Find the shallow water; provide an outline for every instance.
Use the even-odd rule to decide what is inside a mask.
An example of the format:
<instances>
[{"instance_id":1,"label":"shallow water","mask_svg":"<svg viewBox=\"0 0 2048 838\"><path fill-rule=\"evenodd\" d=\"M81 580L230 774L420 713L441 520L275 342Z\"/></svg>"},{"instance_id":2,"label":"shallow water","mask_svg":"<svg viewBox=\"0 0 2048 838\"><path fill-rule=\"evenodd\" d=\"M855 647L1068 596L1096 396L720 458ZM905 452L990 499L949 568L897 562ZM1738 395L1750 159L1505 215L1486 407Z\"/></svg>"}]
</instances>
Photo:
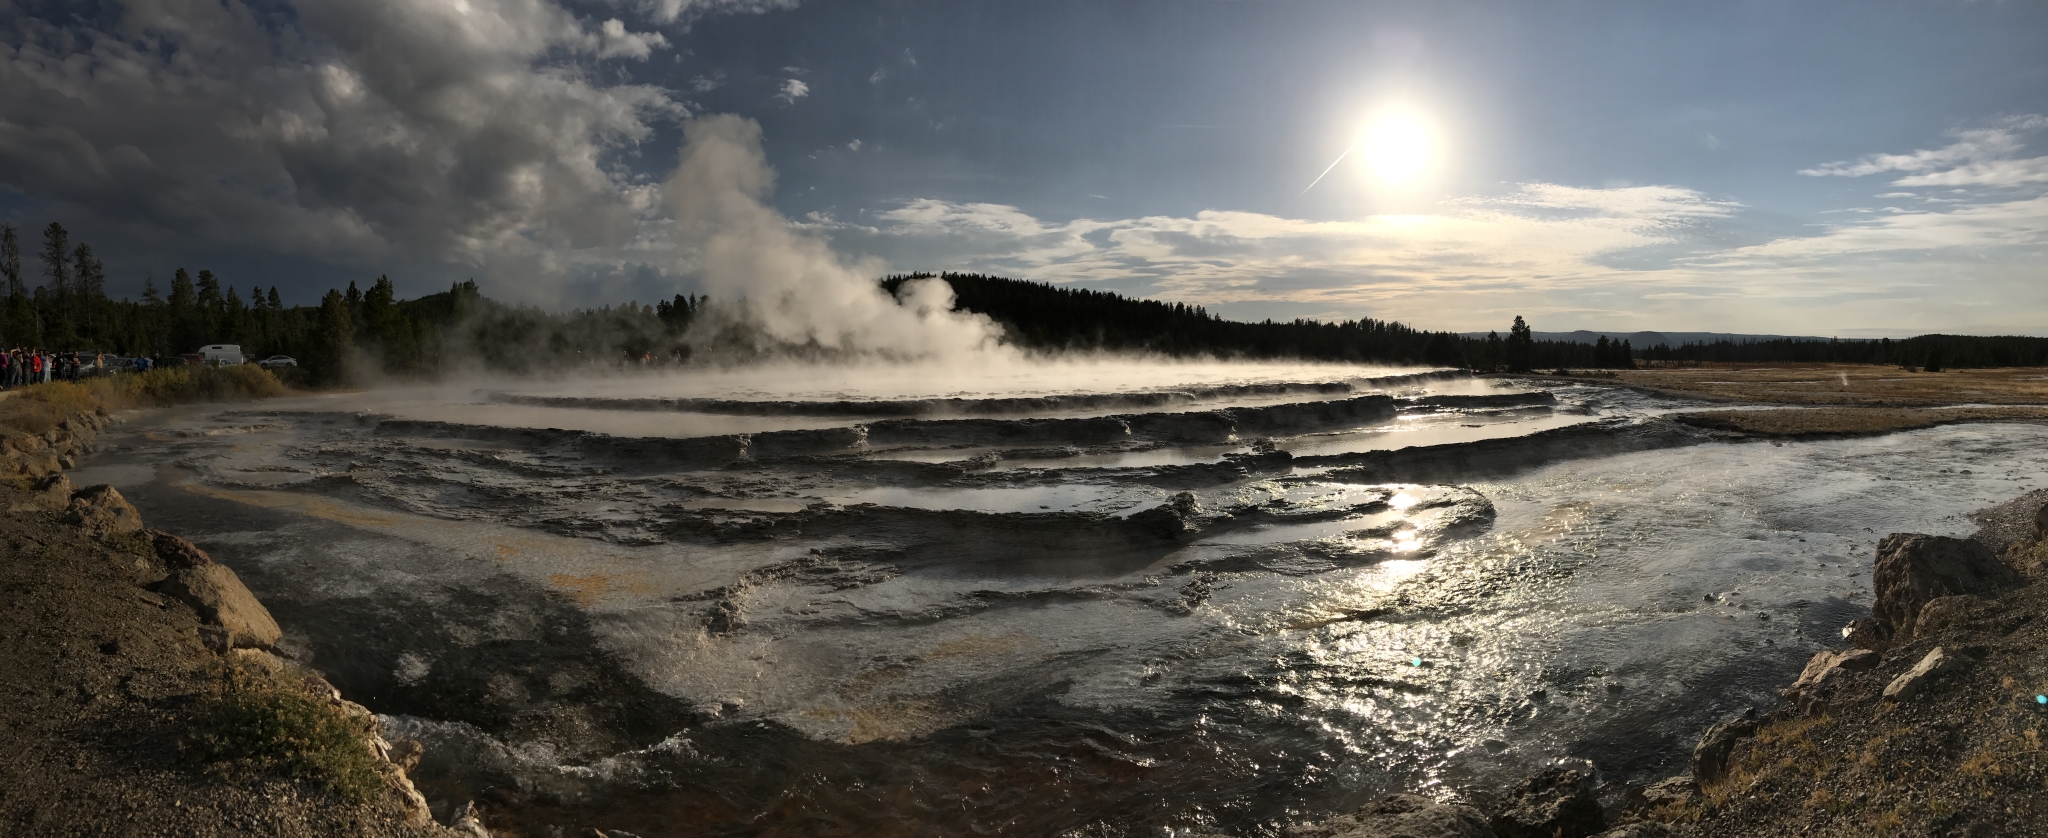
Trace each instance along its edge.
<instances>
[{"instance_id":1,"label":"shallow water","mask_svg":"<svg viewBox=\"0 0 2048 838\"><path fill-rule=\"evenodd\" d=\"M1733 442L1656 418L1692 405L1592 384L1555 386L1556 404L1495 406L1475 400L1539 389L1537 384L1393 377L1413 370L1211 366L1096 369L1073 392L1112 394L1279 382L1351 385L1337 393L1210 395L1153 410L1098 411L1079 426L1054 409L961 420L805 416L779 405L760 418L717 414L698 436L648 429L674 416L588 408L507 406L464 392L417 391L167 413L121 428L75 481L115 481L155 525L183 532L238 569L286 627L288 650L429 747L419 778L439 810L474 797L527 829L604 827L640 834L1165 835L1170 828L1259 835L1405 788L1484 799L1555 758L1590 759L1608 791L1675 773L1705 725L1771 697L1868 602L1871 549L1888 532L1969 533L1964 513L2048 482L2048 427L1968 424L1867 439L1788 444ZM791 381L732 377L531 385L521 392L587 398L884 399L1060 395L1055 374L974 383L896 375L863 390L807 374ZM506 435L534 414L562 433ZM1331 409L1381 391L1401 401Z\"/></svg>"}]
</instances>

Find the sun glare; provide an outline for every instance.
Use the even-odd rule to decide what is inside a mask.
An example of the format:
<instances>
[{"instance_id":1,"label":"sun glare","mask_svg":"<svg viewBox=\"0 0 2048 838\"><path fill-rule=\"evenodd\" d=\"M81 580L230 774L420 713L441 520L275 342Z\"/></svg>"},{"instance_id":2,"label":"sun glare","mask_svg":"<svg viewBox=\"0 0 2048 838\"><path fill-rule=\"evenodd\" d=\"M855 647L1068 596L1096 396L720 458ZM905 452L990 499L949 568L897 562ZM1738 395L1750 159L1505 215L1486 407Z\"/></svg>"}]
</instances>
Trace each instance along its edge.
<instances>
[{"instance_id":1,"label":"sun glare","mask_svg":"<svg viewBox=\"0 0 2048 838\"><path fill-rule=\"evenodd\" d=\"M1399 186L1412 181L1426 171L1433 158L1433 142L1428 128L1413 116L1401 113L1382 115L1367 128L1360 147L1363 161L1377 178L1388 185Z\"/></svg>"}]
</instances>

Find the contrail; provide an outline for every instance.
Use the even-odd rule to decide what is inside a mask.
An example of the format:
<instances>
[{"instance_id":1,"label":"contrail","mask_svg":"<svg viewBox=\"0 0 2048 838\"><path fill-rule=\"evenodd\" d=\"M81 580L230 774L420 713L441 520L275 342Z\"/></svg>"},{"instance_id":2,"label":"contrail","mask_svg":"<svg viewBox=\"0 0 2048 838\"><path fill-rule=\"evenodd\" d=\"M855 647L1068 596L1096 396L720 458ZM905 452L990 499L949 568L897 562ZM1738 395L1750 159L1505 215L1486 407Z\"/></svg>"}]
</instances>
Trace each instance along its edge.
<instances>
[{"instance_id":1,"label":"contrail","mask_svg":"<svg viewBox=\"0 0 2048 838\"><path fill-rule=\"evenodd\" d=\"M1308 187L1304 189L1300 196L1304 196L1321 180L1356 147L1356 143L1353 143L1314 180Z\"/></svg>"}]
</instances>

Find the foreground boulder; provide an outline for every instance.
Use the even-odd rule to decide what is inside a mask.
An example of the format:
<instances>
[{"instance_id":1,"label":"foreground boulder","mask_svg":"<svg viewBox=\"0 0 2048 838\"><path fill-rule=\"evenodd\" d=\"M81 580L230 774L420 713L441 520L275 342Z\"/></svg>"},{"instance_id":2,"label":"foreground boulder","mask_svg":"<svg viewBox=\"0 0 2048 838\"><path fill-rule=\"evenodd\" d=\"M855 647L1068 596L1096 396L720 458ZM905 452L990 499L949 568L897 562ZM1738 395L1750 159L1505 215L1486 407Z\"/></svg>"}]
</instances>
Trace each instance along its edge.
<instances>
[{"instance_id":1,"label":"foreground boulder","mask_svg":"<svg viewBox=\"0 0 2048 838\"><path fill-rule=\"evenodd\" d=\"M1495 834L1477 809L1459 804L1441 804L1420 795L1396 794L1364 808L1352 815L1341 817L1319 824L1294 828L1285 833L1288 838L1492 838Z\"/></svg>"},{"instance_id":2,"label":"foreground boulder","mask_svg":"<svg viewBox=\"0 0 2048 838\"><path fill-rule=\"evenodd\" d=\"M1553 767L1524 780L1511 791L1500 812L1491 819L1490 825L1498 838L1589 838L1605 830L1605 816L1594 794L1591 775L1573 768Z\"/></svg>"},{"instance_id":3,"label":"foreground boulder","mask_svg":"<svg viewBox=\"0 0 2048 838\"><path fill-rule=\"evenodd\" d=\"M203 566L173 570L169 576L152 587L158 592L179 599L192 607L207 626L202 626L202 636L214 650L223 652L235 648L271 649L281 640L281 630L269 612L243 584L231 569L219 564L208 564Z\"/></svg>"},{"instance_id":4,"label":"foreground boulder","mask_svg":"<svg viewBox=\"0 0 2048 838\"><path fill-rule=\"evenodd\" d=\"M1691 775L1677 775L1645 787L1631 790L1627 796L1626 811L1637 817L1660 810L1675 811L1689 807L1699 799L1700 791L1698 784Z\"/></svg>"},{"instance_id":5,"label":"foreground boulder","mask_svg":"<svg viewBox=\"0 0 2048 838\"><path fill-rule=\"evenodd\" d=\"M150 539L158 559L170 570L194 568L214 564L208 554L191 542L177 535L159 530L146 530L143 534Z\"/></svg>"},{"instance_id":6,"label":"foreground boulder","mask_svg":"<svg viewBox=\"0 0 2048 838\"><path fill-rule=\"evenodd\" d=\"M99 537L137 532L143 529L143 522L137 510L111 485L101 484L79 490L71 496L67 509L61 520L66 523L83 529L87 534Z\"/></svg>"},{"instance_id":7,"label":"foreground boulder","mask_svg":"<svg viewBox=\"0 0 2048 838\"><path fill-rule=\"evenodd\" d=\"M1961 669L1965 664L1965 660L1938 647L1926 655L1913 668L1894 679L1884 690L1883 697L1888 700L1899 701L1908 700L1925 691L1930 684L1948 673Z\"/></svg>"},{"instance_id":8,"label":"foreground boulder","mask_svg":"<svg viewBox=\"0 0 2048 838\"><path fill-rule=\"evenodd\" d=\"M1717 724L1709 728L1696 746L1692 757L1693 777L1702 784L1715 782L1725 776L1730 758L1737 743L1755 735L1757 725L1753 712Z\"/></svg>"},{"instance_id":9,"label":"foreground boulder","mask_svg":"<svg viewBox=\"0 0 2048 838\"><path fill-rule=\"evenodd\" d=\"M1891 624L1899 641L1914 636L1916 621L1923 607L1934 599L1950 596L1991 593L2018 580L2018 573L1998 559L1985 545L1972 540L1899 532L1885 537L1879 544L1874 574L1876 592L1875 615Z\"/></svg>"},{"instance_id":10,"label":"foreground boulder","mask_svg":"<svg viewBox=\"0 0 2048 838\"><path fill-rule=\"evenodd\" d=\"M1824 707L1820 697L1824 687L1847 673L1866 671L1875 667L1881 658L1878 652L1865 649L1850 649L1839 651L1822 651L1811 658L1799 678L1785 693L1785 698L1802 712L1810 715Z\"/></svg>"}]
</instances>

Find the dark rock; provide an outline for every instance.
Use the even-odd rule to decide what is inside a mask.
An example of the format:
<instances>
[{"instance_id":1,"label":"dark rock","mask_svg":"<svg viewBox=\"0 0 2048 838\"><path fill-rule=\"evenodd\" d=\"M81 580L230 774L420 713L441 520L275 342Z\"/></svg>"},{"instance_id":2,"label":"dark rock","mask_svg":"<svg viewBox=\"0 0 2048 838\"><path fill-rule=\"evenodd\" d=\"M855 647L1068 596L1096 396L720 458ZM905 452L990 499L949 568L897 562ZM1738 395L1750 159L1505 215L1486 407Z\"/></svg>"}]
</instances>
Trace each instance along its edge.
<instances>
[{"instance_id":1,"label":"dark rock","mask_svg":"<svg viewBox=\"0 0 2048 838\"><path fill-rule=\"evenodd\" d=\"M2044 504L2036 512L2033 519L2033 537L2035 541L2048 541L2048 504Z\"/></svg>"},{"instance_id":2,"label":"dark rock","mask_svg":"<svg viewBox=\"0 0 2048 838\"><path fill-rule=\"evenodd\" d=\"M1638 822L1614 828L1600 834L1595 838L1667 838L1676 834L1671 828L1663 824L1654 822Z\"/></svg>"},{"instance_id":3,"label":"dark rock","mask_svg":"<svg viewBox=\"0 0 2048 838\"><path fill-rule=\"evenodd\" d=\"M491 838L491 833L482 823L482 817L474 801L470 801L456 812L449 825L449 829L456 834L468 838Z\"/></svg>"},{"instance_id":4,"label":"dark rock","mask_svg":"<svg viewBox=\"0 0 2048 838\"><path fill-rule=\"evenodd\" d=\"M151 539L157 557L171 570L195 568L213 564L208 554L189 541L179 536L159 530L147 530L143 533Z\"/></svg>"},{"instance_id":5,"label":"dark rock","mask_svg":"<svg viewBox=\"0 0 2048 838\"><path fill-rule=\"evenodd\" d=\"M424 747L418 740L410 739L402 739L392 743L390 748L386 755L390 762L404 772L410 775L417 766L424 753Z\"/></svg>"},{"instance_id":6,"label":"dark rock","mask_svg":"<svg viewBox=\"0 0 2048 838\"><path fill-rule=\"evenodd\" d=\"M2018 575L1981 543L1971 540L1919 534L1899 533L1886 536L1880 543L1874 572L1876 593L1874 613L1894 626L1899 639L1913 637L1919 611L1931 600L1946 596L1989 593L2018 580Z\"/></svg>"},{"instance_id":7,"label":"dark rock","mask_svg":"<svg viewBox=\"0 0 2048 838\"><path fill-rule=\"evenodd\" d=\"M1691 775L1677 775L1642 788L1632 789L1627 793L1624 809L1631 814L1641 815L1660 809L1687 807L1699 799L1700 787Z\"/></svg>"},{"instance_id":8,"label":"dark rock","mask_svg":"<svg viewBox=\"0 0 2048 838\"><path fill-rule=\"evenodd\" d=\"M1128 520L1133 526L1168 537L1176 537L1200 532L1199 520L1200 508L1195 496L1188 492L1181 492L1159 506L1130 515Z\"/></svg>"},{"instance_id":9,"label":"dark rock","mask_svg":"<svg viewBox=\"0 0 2048 838\"><path fill-rule=\"evenodd\" d=\"M1893 635L1892 625L1880 618L1873 616L1852 620L1843 630L1843 637L1855 648L1877 651L1883 651L1890 648Z\"/></svg>"},{"instance_id":10,"label":"dark rock","mask_svg":"<svg viewBox=\"0 0 2048 838\"><path fill-rule=\"evenodd\" d=\"M1931 633L1960 624L1972 605L1980 601L1978 597L1967 595L1937 597L1923 605L1916 619L1915 634L1924 637Z\"/></svg>"},{"instance_id":11,"label":"dark rock","mask_svg":"<svg viewBox=\"0 0 2048 838\"><path fill-rule=\"evenodd\" d=\"M1700 783L1712 783L1722 778L1727 770L1729 758L1738 742L1754 735L1757 728L1753 710L1742 716L1724 721L1709 728L1696 746L1692 758L1693 777Z\"/></svg>"},{"instance_id":12,"label":"dark rock","mask_svg":"<svg viewBox=\"0 0 2048 838\"><path fill-rule=\"evenodd\" d=\"M1925 691L1929 685L1944 675L1962 669L1966 664L1966 659L1937 647L1926 655L1911 669L1894 679L1884 690L1883 697L1888 700L1899 701L1908 700Z\"/></svg>"},{"instance_id":13,"label":"dark rock","mask_svg":"<svg viewBox=\"0 0 2048 838\"><path fill-rule=\"evenodd\" d=\"M1396 794L1364 808L1352 815L1342 816L1320 824L1292 828L1284 834L1289 838L1494 838L1495 834L1477 809L1457 804L1441 804L1419 795Z\"/></svg>"},{"instance_id":14,"label":"dark rock","mask_svg":"<svg viewBox=\"0 0 2048 838\"><path fill-rule=\"evenodd\" d=\"M1605 829L1605 817L1593 791L1592 779L1589 774L1570 768L1556 767L1544 771L1523 781L1511 790L1502 810L1491 819L1492 830L1500 838L1589 838Z\"/></svg>"}]
</instances>

